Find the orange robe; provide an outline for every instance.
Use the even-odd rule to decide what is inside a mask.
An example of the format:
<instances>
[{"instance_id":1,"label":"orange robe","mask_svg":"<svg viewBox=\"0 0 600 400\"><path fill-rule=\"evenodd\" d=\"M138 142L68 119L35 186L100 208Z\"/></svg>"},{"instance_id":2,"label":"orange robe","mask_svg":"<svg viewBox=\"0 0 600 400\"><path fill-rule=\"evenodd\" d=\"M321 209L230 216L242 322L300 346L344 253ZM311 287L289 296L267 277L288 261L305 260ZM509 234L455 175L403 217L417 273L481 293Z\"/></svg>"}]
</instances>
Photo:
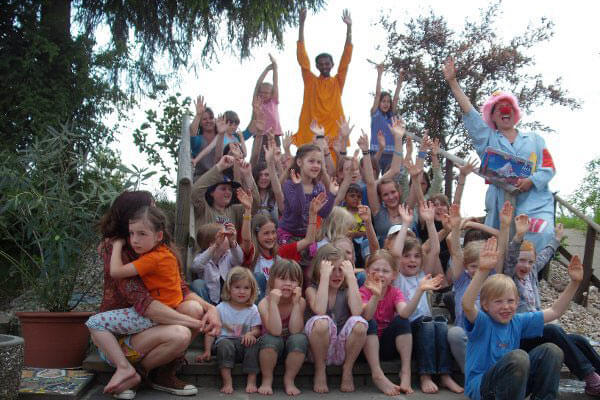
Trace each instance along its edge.
<instances>
[{"instance_id":1,"label":"orange robe","mask_svg":"<svg viewBox=\"0 0 600 400\"><path fill-rule=\"evenodd\" d=\"M326 137L330 148L337 137L339 128L337 123L340 118L344 116L341 100L342 93L348 68L351 59L353 44L346 44L339 65L337 74L326 78L314 75L310 70L310 62L303 42L297 41L297 59L301 68L304 85L304 95L302 108L299 121L299 128L293 139L293 143L298 146L312 142L314 135L310 129L310 125L313 119L324 127Z\"/></svg>"}]
</instances>

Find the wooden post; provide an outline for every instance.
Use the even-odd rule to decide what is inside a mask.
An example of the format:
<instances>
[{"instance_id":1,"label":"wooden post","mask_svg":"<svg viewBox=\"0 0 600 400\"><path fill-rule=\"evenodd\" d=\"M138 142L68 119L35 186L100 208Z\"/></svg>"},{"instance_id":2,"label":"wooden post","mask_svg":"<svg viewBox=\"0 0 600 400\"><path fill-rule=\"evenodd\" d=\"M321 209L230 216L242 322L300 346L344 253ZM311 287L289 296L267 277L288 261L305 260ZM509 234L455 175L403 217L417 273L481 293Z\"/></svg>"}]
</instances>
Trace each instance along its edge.
<instances>
[{"instance_id":1,"label":"wooden post","mask_svg":"<svg viewBox=\"0 0 600 400\"><path fill-rule=\"evenodd\" d=\"M588 225L584 253L583 264L584 274L583 279L576 293L574 298L577 303L586 306L588 297L591 278L593 274L593 259L596 236L596 231L593 227Z\"/></svg>"},{"instance_id":2,"label":"wooden post","mask_svg":"<svg viewBox=\"0 0 600 400\"><path fill-rule=\"evenodd\" d=\"M190 238L190 234L195 235L194 230L190 231L190 221L194 219L193 208L191 201L192 177L192 170L189 129L190 121L189 115L184 115L182 122L180 146L178 156L178 166L175 225L175 242L178 248L183 252L182 263L182 268L185 275L188 280L192 277L188 268L190 259L189 254Z\"/></svg>"}]
</instances>

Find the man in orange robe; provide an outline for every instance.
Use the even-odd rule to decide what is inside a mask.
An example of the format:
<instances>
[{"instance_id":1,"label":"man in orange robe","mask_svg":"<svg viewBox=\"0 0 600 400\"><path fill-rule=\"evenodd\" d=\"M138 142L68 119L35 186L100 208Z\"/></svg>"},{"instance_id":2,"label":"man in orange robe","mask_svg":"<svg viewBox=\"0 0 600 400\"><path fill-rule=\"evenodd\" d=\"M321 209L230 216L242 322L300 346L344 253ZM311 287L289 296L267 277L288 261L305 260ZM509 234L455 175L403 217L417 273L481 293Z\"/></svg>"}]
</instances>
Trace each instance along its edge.
<instances>
[{"instance_id":1,"label":"man in orange robe","mask_svg":"<svg viewBox=\"0 0 600 400\"><path fill-rule=\"evenodd\" d=\"M299 146L312 142L314 135L310 129L311 122L315 120L324 128L326 139L331 150L334 141L338 135L338 122L340 117L344 117L341 98L346 76L352 53L351 32L352 21L348 11L344 10L342 20L347 26L346 40L337 75L331 77L330 72L334 65L332 55L325 53L319 54L316 58L316 66L320 73L318 77L310 71L310 62L304 44L304 24L306 17L306 8L300 11L299 30L299 38L297 44L297 58L301 68L304 85L304 95L302 108L300 116L298 132L294 136L294 145Z\"/></svg>"}]
</instances>

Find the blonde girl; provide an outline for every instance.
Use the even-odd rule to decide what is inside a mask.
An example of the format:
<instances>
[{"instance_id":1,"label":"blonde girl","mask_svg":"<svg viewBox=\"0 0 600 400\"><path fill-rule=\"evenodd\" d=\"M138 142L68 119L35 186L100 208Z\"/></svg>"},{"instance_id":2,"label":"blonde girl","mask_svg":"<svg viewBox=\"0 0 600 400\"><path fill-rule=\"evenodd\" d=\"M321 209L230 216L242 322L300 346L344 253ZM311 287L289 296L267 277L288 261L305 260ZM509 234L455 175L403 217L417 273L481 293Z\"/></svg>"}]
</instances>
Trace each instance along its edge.
<instances>
[{"instance_id":1,"label":"blonde girl","mask_svg":"<svg viewBox=\"0 0 600 400\"><path fill-rule=\"evenodd\" d=\"M283 379L285 392L289 395L299 395L300 391L295 384L295 378L303 363L308 349L308 340L303 331L306 302L302 296L303 273L299 265L294 260L278 259L272 268L267 287L268 295L259 302L258 308L260 313L263 327L260 341L259 359L262 379L258 392L265 395L273 394L272 386L274 369L278 361L284 362L285 370Z\"/></svg>"},{"instance_id":2,"label":"blonde girl","mask_svg":"<svg viewBox=\"0 0 600 400\"><path fill-rule=\"evenodd\" d=\"M334 206L327 217L323 222L317 236L317 240L315 252L322 246L331 242L333 238L340 236L347 236L354 227L355 229L357 222L353 215L344 207Z\"/></svg>"},{"instance_id":3,"label":"blonde girl","mask_svg":"<svg viewBox=\"0 0 600 400\"><path fill-rule=\"evenodd\" d=\"M423 252L420 241L416 239L406 239L407 221L412 218L407 208L399 208L404 222L394 244L394 250L396 254L402 254L399 261L399 273L393 285L399 288L409 302L416 302L415 309L409 316L413 338L414 351L417 356L417 361L421 390L425 393L437 393L438 387L432 380L432 374L439 374L441 384L453 392L461 393L465 390L450 377L451 361L451 355L447 339L447 320L443 317L437 317L433 318L426 297L422 296L423 292L421 286L423 279L430 279L432 274L438 275L433 281L435 290L439 288L443 277L440 265L436 261L439 251L439 242L434 223L434 208L422 202L419 211L419 215L426 223L431 243L431 248L424 262Z\"/></svg>"},{"instance_id":4,"label":"blonde girl","mask_svg":"<svg viewBox=\"0 0 600 400\"><path fill-rule=\"evenodd\" d=\"M207 336L211 339L205 342L205 350L210 358L211 346L215 349L223 383L221 392L227 394L233 394L233 387L231 371L236 361L242 362L243 372L247 374L246 393L257 393L256 376L259 371L258 360L258 346L257 339L260 335L260 329L261 321L257 306L254 303L257 296L257 285L253 275L247 268L236 266L229 272L221 293L222 301L216 306L222 323L222 328L219 337Z\"/></svg>"},{"instance_id":5,"label":"blonde girl","mask_svg":"<svg viewBox=\"0 0 600 400\"><path fill-rule=\"evenodd\" d=\"M302 145L298 150L289 173L289 178L283 183L282 188L284 196L284 208L278 231L278 235L280 244L299 239L306 235L310 201L323 191L327 196L327 203L321 209L318 214L321 218L327 218L334 204L335 198L329 188L329 180L323 169L323 153L319 146L312 144Z\"/></svg>"},{"instance_id":6,"label":"blonde girl","mask_svg":"<svg viewBox=\"0 0 600 400\"><path fill-rule=\"evenodd\" d=\"M312 283L306 290L305 294L311 316L305 326L305 332L309 339L310 348L315 368L315 374L313 390L318 393L324 393L329 391L327 383L326 365L342 365L342 377L340 389L345 392L354 391L352 368L365 343L368 324L366 320L360 316L362 309L362 304L352 263L345 259L343 252L331 244L327 244L320 249L313 261L312 276Z\"/></svg>"}]
</instances>

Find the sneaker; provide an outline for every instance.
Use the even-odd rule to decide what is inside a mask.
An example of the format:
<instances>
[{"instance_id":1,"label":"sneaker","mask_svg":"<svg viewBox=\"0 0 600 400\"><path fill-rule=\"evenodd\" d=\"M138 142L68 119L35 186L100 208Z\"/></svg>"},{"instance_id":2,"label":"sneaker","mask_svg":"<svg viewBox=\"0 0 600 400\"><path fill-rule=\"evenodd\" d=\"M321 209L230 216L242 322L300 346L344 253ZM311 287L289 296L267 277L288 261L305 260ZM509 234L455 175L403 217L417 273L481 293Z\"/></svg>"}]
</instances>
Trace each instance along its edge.
<instances>
[{"instance_id":1,"label":"sneaker","mask_svg":"<svg viewBox=\"0 0 600 400\"><path fill-rule=\"evenodd\" d=\"M177 369L180 364L180 360L178 359L166 365L159 367L151 374L150 385L153 389L166 392L174 395L183 396L192 396L198 394L198 389L193 385L181 380L175 376Z\"/></svg>"}]
</instances>

